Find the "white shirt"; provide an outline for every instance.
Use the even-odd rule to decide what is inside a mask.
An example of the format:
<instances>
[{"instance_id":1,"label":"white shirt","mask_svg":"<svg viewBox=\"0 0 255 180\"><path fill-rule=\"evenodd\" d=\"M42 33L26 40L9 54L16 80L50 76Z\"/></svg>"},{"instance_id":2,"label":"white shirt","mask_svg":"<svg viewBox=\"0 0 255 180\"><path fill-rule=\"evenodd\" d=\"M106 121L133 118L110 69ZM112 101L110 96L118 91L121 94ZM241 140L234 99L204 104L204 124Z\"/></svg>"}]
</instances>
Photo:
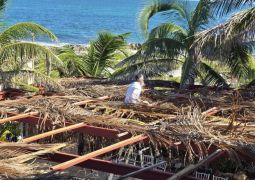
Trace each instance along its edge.
<instances>
[{"instance_id":1,"label":"white shirt","mask_svg":"<svg viewBox=\"0 0 255 180\"><path fill-rule=\"evenodd\" d=\"M131 83L128 87L127 94L126 92L125 101L123 101L127 104L134 104L139 103L140 95L142 91L142 87L140 83L138 82L135 82Z\"/></svg>"}]
</instances>

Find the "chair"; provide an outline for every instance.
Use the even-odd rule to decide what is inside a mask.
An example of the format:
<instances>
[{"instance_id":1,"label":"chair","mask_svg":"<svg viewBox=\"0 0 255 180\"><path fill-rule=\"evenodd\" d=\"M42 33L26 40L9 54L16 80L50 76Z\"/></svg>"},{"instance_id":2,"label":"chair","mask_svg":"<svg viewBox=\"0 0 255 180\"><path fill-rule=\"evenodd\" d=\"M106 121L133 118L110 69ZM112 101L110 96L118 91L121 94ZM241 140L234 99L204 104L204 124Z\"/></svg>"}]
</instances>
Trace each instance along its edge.
<instances>
[{"instance_id":1,"label":"chair","mask_svg":"<svg viewBox=\"0 0 255 180\"><path fill-rule=\"evenodd\" d=\"M163 163L159 165L155 168L156 170L160 170L165 172L167 167L167 162L163 161L166 163ZM156 162L158 163L163 162L161 161Z\"/></svg>"},{"instance_id":2,"label":"chair","mask_svg":"<svg viewBox=\"0 0 255 180\"><path fill-rule=\"evenodd\" d=\"M131 154L127 161L127 164L132 165L134 165L134 167L137 163L138 162L137 159L138 154L134 153L135 154Z\"/></svg>"},{"instance_id":3,"label":"chair","mask_svg":"<svg viewBox=\"0 0 255 180\"><path fill-rule=\"evenodd\" d=\"M141 167L146 167L150 166L154 164L154 157L149 155L142 155L141 163Z\"/></svg>"},{"instance_id":4,"label":"chair","mask_svg":"<svg viewBox=\"0 0 255 180\"><path fill-rule=\"evenodd\" d=\"M195 173L196 178L200 179L201 180L209 180L210 176L210 174L202 173L196 171L196 175Z\"/></svg>"},{"instance_id":5,"label":"chair","mask_svg":"<svg viewBox=\"0 0 255 180\"><path fill-rule=\"evenodd\" d=\"M115 180L119 179L120 176L115 174L111 174L108 176L108 180Z\"/></svg>"},{"instance_id":6,"label":"chair","mask_svg":"<svg viewBox=\"0 0 255 180\"><path fill-rule=\"evenodd\" d=\"M228 180L228 178L220 177L213 175L213 180Z\"/></svg>"}]
</instances>

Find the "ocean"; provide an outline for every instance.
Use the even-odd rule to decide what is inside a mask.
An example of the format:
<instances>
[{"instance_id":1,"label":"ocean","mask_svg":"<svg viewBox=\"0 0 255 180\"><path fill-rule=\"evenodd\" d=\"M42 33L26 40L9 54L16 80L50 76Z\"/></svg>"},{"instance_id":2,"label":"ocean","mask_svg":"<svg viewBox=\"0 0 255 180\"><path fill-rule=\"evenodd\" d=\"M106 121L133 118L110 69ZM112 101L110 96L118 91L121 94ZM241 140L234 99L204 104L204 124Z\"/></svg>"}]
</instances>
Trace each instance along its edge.
<instances>
[{"instance_id":1,"label":"ocean","mask_svg":"<svg viewBox=\"0 0 255 180\"><path fill-rule=\"evenodd\" d=\"M34 22L44 26L56 34L61 44L87 44L91 39L95 38L97 33L103 31L110 31L116 34L131 32L132 34L128 40L130 42L143 42L143 38L139 30L138 21L138 15L141 8L150 0L8 0L8 2L3 16L4 26L7 27L19 22ZM157 16L151 20L151 28L162 21L162 17ZM195 7L197 1L191 1L190 3L191 9ZM210 24L211 26L218 23L224 19L221 18ZM163 20L167 20L168 17L163 17Z\"/></svg>"}]
</instances>

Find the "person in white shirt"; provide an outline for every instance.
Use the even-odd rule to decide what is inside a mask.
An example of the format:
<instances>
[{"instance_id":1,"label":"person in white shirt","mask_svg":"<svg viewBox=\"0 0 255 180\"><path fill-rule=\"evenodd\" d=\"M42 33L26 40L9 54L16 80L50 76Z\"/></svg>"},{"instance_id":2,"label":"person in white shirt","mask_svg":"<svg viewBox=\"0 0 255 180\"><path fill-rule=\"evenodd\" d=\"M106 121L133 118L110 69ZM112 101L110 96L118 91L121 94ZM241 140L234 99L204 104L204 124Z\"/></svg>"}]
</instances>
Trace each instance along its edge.
<instances>
[{"instance_id":1,"label":"person in white shirt","mask_svg":"<svg viewBox=\"0 0 255 180\"><path fill-rule=\"evenodd\" d=\"M128 87L127 93L126 93L124 102L126 103L124 104L137 104L141 102L140 97L142 90L143 85L144 87L144 78L142 74L139 74L135 76L135 79L136 81L130 84Z\"/></svg>"}]
</instances>

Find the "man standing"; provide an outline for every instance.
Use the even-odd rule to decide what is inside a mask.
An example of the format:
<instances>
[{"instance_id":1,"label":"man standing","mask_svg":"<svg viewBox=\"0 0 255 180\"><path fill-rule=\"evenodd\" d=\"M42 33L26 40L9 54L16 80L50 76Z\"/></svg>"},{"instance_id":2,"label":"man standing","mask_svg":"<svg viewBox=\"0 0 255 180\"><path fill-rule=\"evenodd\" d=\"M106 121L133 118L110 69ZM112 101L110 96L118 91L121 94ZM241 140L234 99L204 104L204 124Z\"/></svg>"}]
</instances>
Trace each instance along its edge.
<instances>
[{"instance_id":1,"label":"man standing","mask_svg":"<svg viewBox=\"0 0 255 180\"><path fill-rule=\"evenodd\" d=\"M124 99L125 104L137 104L141 102L140 97L142 90L143 85L144 87L144 78L142 74L139 74L135 76L135 82L131 83L128 87L127 94L126 92L125 101Z\"/></svg>"}]
</instances>

